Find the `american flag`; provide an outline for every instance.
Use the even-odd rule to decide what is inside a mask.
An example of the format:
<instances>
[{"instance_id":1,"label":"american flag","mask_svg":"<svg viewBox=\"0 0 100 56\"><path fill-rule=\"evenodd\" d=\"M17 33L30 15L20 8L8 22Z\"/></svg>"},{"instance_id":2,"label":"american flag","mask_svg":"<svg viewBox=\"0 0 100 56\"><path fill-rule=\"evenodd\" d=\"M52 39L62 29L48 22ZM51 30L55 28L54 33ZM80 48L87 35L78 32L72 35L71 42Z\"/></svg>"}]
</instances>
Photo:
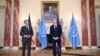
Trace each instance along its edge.
<instances>
[{"instance_id":1,"label":"american flag","mask_svg":"<svg viewBox=\"0 0 100 56\"><path fill-rule=\"evenodd\" d=\"M28 20L29 24L29 27L32 27L30 16L30 13L29 16ZM31 43L31 47L35 46L34 45L34 38L32 36Z\"/></svg>"},{"instance_id":2,"label":"american flag","mask_svg":"<svg viewBox=\"0 0 100 56\"><path fill-rule=\"evenodd\" d=\"M61 46L64 47L65 45L65 37L64 33L62 33L61 38Z\"/></svg>"}]
</instances>

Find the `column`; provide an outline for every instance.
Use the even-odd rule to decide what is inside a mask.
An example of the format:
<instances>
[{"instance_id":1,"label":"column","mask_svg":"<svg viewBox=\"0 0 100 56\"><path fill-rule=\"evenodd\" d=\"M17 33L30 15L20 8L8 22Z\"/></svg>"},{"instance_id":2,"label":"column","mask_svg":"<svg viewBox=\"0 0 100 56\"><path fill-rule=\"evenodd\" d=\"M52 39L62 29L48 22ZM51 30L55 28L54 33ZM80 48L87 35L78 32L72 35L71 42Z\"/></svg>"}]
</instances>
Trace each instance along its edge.
<instances>
[{"instance_id":1,"label":"column","mask_svg":"<svg viewBox=\"0 0 100 56\"><path fill-rule=\"evenodd\" d=\"M97 45L96 32L96 24L95 11L95 7L94 0L90 0L89 2L90 14L90 29L91 33L90 31L91 37L91 44L92 46L96 46Z\"/></svg>"},{"instance_id":2,"label":"column","mask_svg":"<svg viewBox=\"0 0 100 56\"><path fill-rule=\"evenodd\" d=\"M87 7L86 0L81 0L81 4L82 16L82 45L84 46L88 46L88 30L87 17Z\"/></svg>"},{"instance_id":3,"label":"column","mask_svg":"<svg viewBox=\"0 0 100 56\"><path fill-rule=\"evenodd\" d=\"M10 46L10 39L11 33L10 35L11 29L11 0L6 0L6 4L5 17L5 24L4 37L4 44L5 48L6 46Z\"/></svg>"},{"instance_id":4,"label":"column","mask_svg":"<svg viewBox=\"0 0 100 56\"><path fill-rule=\"evenodd\" d=\"M19 21L18 23L19 17L19 0L14 0L14 10L13 15L14 13L13 18L13 46L19 46L19 26L18 28L19 24L18 26Z\"/></svg>"}]
</instances>

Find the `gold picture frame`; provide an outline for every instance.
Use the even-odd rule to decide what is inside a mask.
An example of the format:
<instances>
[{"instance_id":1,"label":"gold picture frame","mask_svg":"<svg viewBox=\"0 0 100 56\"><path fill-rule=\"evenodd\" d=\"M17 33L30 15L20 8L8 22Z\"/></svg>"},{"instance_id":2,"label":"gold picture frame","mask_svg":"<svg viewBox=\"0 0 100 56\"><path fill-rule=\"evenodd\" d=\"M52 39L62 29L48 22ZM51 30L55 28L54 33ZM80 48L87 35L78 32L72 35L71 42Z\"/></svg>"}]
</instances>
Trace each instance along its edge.
<instances>
[{"instance_id":1,"label":"gold picture frame","mask_svg":"<svg viewBox=\"0 0 100 56\"><path fill-rule=\"evenodd\" d=\"M59 13L59 1L42 1L41 4L41 8L42 16L45 16L45 19L46 23L52 23L54 18L58 17Z\"/></svg>"}]
</instances>

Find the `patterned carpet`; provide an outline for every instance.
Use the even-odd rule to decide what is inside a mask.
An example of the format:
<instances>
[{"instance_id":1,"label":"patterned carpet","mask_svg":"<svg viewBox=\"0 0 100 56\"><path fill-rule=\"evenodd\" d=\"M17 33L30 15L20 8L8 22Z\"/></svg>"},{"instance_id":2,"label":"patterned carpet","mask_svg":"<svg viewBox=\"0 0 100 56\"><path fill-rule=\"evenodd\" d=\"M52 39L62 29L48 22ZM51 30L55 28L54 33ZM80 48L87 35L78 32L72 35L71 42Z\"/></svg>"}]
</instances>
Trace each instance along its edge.
<instances>
[{"instance_id":1,"label":"patterned carpet","mask_svg":"<svg viewBox=\"0 0 100 56\"><path fill-rule=\"evenodd\" d=\"M79 49L75 50L68 49L68 50L62 52L62 56L99 56L100 54L99 55L100 50L83 50L81 49L77 50ZM0 50L0 56L22 56L22 50L21 49L19 50ZM31 50L31 56L52 56L52 50L50 49L45 50L47 51L35 50ZM27 56L27 50L25 54Z\"/></svg>"}]
</instances>

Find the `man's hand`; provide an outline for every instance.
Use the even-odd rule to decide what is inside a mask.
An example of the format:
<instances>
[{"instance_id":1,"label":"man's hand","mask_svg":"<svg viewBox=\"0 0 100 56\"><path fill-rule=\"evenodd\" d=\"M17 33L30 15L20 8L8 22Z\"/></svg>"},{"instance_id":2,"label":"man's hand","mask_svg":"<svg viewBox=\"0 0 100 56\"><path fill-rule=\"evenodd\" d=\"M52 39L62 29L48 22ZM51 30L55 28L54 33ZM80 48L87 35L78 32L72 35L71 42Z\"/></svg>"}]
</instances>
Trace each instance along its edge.
<instances>
[{"instance_id":1,"label":"man's hand","mask_svg":"<svg viewBox=\"0 0 100 56\"><path fill-rule=\"evenodd\" d=\"M56 37L56 40L58 40L58 37Z\"/></svg>"},{"instance_id":2,"label":"man's hand","mask_svg":"<svg viewBox=\"0 0 100 56\"><path fill-rule=\"evenodd\" d=\"M54 40L58 40L58 37L53 37Z\"/></svg>"},{"instance_id":3,"label":"man's hand","mask_svg":"<svg viewBox=\"0 0 100 56\"><path fill-rule=\"evenodd\" d=\"M32 36L30 35L24 35L24 37L29 38Z\"/></svg>"},{"instance_id":4,"label":"man's hand","mask_svg":"<svg viewBox=\"0 0 100 56\"><path fill-rule=\"evenodd\" d=\"M30 38L32 36L30 35L29 34L27 38Z\"/></svg>"},{"instance_id":5,"label":"man's hand","mask_svg":"<svg viewBox=\"0 0 100 56\"><path fill-rule=\"evenodd\" d=\"M56 40L54 36L53 38L55 40Z\"/></svg>"},{"instance_id":6,"label":"man's hand","mask_svg":"<svg viewBox=\"0 0 100 56\"><path fill-rule=\"evenodd\" d=\"M28 37L28 35L24 35L23 37Z\"/></svg>"}]
</instances>

